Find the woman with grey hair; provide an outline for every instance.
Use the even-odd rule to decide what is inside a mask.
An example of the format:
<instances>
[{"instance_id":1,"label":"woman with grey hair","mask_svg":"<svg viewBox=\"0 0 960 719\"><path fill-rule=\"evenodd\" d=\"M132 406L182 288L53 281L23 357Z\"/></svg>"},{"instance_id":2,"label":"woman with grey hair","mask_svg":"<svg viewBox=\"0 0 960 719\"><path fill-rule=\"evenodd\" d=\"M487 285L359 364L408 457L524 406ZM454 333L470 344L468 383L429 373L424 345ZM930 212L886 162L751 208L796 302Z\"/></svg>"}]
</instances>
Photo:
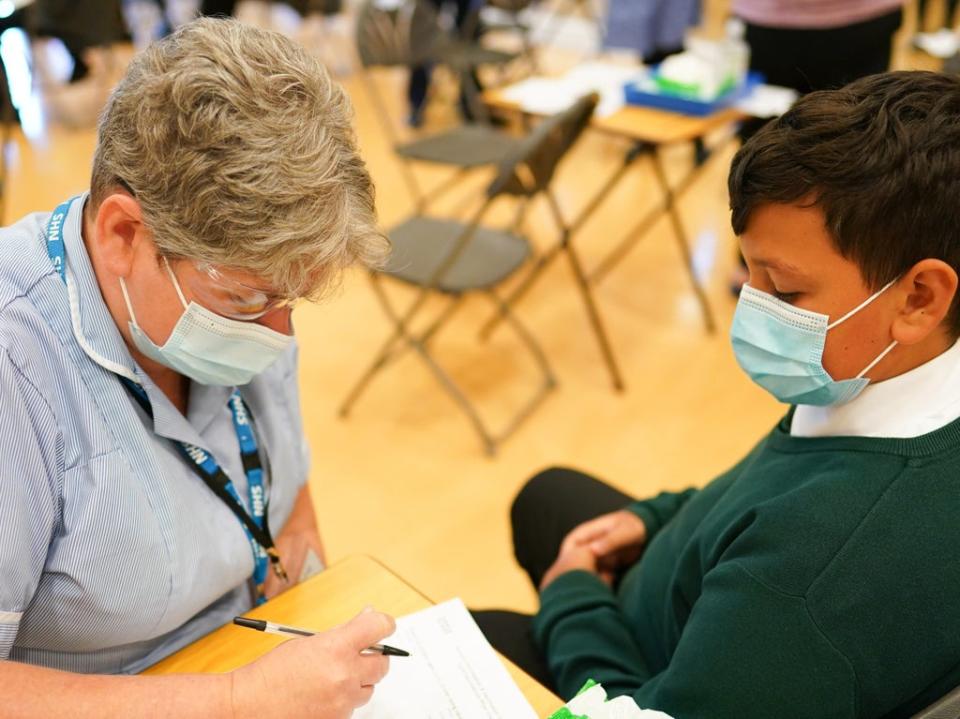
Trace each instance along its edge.
<instances>
[{"instance_id":1,"label":"woman with grey hair","mask_svg":"<svg viewBox=\"0 0 960 719\"><path fill-rule=\"evenodd\" d=\"M296 349L290 308L297 299L318 299L348 264L374 265L385 255L386 242L376 225L373 185L356 148L348 100L316 60L279 35L209 18L192 23L135 58L102 115L89 192L0 231L0 661L0 712L6 717L98 717L347 717L368 698L388 669L386 658L361 651L392 632L393 619L371 610L331 632L285 644L247 667L221 676L109 677L104 674L134 674L297 581L312 554L322 562L323 552L307 487L308 459L298 403Z\"/></svg>"}]
</instances>

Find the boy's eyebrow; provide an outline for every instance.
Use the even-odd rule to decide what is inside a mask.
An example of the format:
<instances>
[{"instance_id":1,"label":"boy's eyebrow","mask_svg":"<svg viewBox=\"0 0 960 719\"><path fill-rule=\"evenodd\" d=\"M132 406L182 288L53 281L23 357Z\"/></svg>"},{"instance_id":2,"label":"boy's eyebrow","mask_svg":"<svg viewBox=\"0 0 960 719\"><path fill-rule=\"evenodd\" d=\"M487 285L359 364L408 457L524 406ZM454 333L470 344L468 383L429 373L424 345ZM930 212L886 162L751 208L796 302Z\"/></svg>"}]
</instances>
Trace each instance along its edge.
<instances>
[{"instance_id":1,"label":"boy's eyebrow","mask_svg":"<svg viewBox=\"0 0 960 719\"><path fill-rule=\"evenodd\" d=\"M759 266L768 269L772 269L789 272L797 274L804 274L803 270L799 267L790 263L775 259L769 259L761 258L754 260L754 263Z\"/></svg>"}]
</instances>

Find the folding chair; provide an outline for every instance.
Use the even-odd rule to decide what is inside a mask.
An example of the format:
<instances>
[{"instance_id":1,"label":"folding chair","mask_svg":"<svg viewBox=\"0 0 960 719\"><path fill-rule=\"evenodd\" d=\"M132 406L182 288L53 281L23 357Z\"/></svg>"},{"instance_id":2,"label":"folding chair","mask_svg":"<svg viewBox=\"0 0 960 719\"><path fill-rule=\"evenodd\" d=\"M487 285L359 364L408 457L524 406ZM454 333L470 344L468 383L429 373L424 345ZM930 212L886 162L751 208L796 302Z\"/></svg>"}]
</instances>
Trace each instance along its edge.
<instances>
[{"instance_id":1,"label":"folding chair","mask_svg":"<svg viewBox=\"0 0 960 719\"><path fill-rule=\"evenodd\" d=\"M422 213L430 203L452 188L473 170L498 163L517 149L520 140L483 124L465 124L440 133L424 136L409 142L402 142L384 101L369 71L378 67L413 67L429 62L453 62L458 73L469 72L470 64L479 57L468 57L464 44L444 39L434 8L421 0L400 0L389 6L377 0L366 0L359 12L356 29L357 47L363 69L361 75L380 121L400 160L404 178L412 195L417 213ZM411 167L415 161L456 168L454 177L428 192L423 191Z\"/></svg>"},{"instance_id":2,"label":"folding chair","mask_svg":"<svg viewBox=\"0 0 960 719\"><path fill-rule=\"evenodd\" d=\"M487 0L483 7L477 13L478 22L482 22L483 30L489 32L502 32L514 34L519 38L521 45L520 57L526 59L530 74L537 74L539 66L536 55L536 51L531 39L531 26L520 15L533 4L533 0Z\"/></svg>"},{"instance_id":3,"label":"folding chair","mask_svg":"<svg viewBox=\"0 0 960 719\"><path fill-rule=\"evenodd\" d=\"M489 454L494 454L498 445L515 431L557 384L542 348L499 297L495 288L517 272L531 254L530 241L514 232L490 228L480 223L495 201L504 197L519 198L523 203L547 192L557 165L587 125L599 98L594 94L581 99L569 109L540 123L500 165L497 175L486 191L483 205L468 222L415 215L389 232L393 250L385 270L371 274L374 291L395 328L369 367L347 397L339 412L344 418L375 375L407 349L415 350L470 420ZM493 302L497 312L514 330L541 370L543 378L539 388L498 434L490 430L464 392L431 355L430 342L461 305L466 294L483 293ZM402 312L393 307L382 286L383 275L420 289L412 303ZM446 309L422 332L414 332L410 324L435 292L449 299Z\"/></svg>"},{"instance_id":4,"label":"folding chair","mask_svg":"<svg viewBox=\"0 0 960 719\"><path fill-rule=\"evenodd\" d=\"M911 719L956 719L960 718L960 686L932 705L914 715Z\"/></svg>"}]
</instances>

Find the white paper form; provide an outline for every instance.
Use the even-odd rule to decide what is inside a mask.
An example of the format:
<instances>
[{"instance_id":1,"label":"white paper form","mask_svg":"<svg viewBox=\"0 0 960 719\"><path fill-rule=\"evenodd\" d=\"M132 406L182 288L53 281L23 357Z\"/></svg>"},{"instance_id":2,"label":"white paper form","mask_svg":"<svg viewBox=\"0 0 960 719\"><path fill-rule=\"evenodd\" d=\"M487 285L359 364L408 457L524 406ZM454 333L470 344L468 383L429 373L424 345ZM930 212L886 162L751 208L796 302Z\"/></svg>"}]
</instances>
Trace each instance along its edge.
<instances>
[{"instance_id":1,"label":"white paper form","mask_svg":"<svg viewBox=\"0 0 960 719\"><path fill-rule=\"evenodd\" d=\"M461 600L455 599L398 619L396 633L383 642L411 652L411 657L392 657L389 675L376 687L371 703L354 712L353 719L539 719L472 618Z\"/></svg>"},{"instance_id":2,"label":"white paper form","mask_svg":"<svg viewBox=\"0 0 960 719\"><path fill-rule=\"evenodd\" d=\"M563 76L554 78L535 77L516 83L503 92L503 98L519 104L524 111L535 114L550 115L564 110L581 97L592 92L600 93L600 101L595 114L599 117L605 117L613 114L625 105L624 85L642 72L640 66L598 62L580 64Z\"/></svg>"}]
</instances>

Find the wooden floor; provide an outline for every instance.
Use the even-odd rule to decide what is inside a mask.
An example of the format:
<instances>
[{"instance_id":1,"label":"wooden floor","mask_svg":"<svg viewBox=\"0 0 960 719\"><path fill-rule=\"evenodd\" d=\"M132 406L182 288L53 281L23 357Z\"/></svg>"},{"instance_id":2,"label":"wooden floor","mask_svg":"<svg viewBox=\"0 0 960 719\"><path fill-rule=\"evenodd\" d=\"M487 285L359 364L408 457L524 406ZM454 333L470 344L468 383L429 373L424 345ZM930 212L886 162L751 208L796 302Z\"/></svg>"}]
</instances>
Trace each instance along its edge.
<instances>
[{"instance_id":1,"label":"wooden floor","mask_svg":"<svg viewBox=\"0 0 960 719\"><path fill-rule=\"evenodd\" d=\"M485 456L469 424L416 356L408 355L376 379L347 422L337 418L337 405L390 330L363 275L349 275L340 293L324 305L298 308L295 319L301 350L302 405L314 461L311 479L321 527L332 559L358 553L373 554L435 600L461 595L472 607L501 606L532 611L536 597L513 561L507 515L511 499L529 476L548 465L569 465L591 471L637 496L704 483L736 461L779 418L782 408L738 371L726 337L735 304L726 289L736 247L728 223L725 176L732 149L714 162L681 206L719 324L716 335L706 333L670 228L663 221L597 291L629 387L624 394L613 393L567 266L558 262L520 307L519 314L543 344L562 386L493 460ZM489 309L480 299L469 303L435 345L436 354L492 419L504 418L536 380L535 368L507 331L483 345L475 336ZM94 131L53 126L33 142L18 134L6 150L11 168L6 220L53 207L67 196L87 187ZM396 161L356 78L344 79L355 104L360 141L377 186L382 222L389 227L412 210ZM622 184L578 240L586 261L596 260L658 195L647 170L638 168ZM622 157L623 144L588 134L561 169L557 186L565 212L574 213ZM542 211L527 224L540 247L552 242L552 227ZM677 175L691 162L690 148L678 147L667 152L670 170ZM901 48L896 61L900 67L931 63ZM708 19L716 25L725 5L717 0L708 5ZM442 124L448 113L441 104L430 115L431 124ZM443 173L422 175L428 181L442 180Z\"/></svg>"}]
</instances>

